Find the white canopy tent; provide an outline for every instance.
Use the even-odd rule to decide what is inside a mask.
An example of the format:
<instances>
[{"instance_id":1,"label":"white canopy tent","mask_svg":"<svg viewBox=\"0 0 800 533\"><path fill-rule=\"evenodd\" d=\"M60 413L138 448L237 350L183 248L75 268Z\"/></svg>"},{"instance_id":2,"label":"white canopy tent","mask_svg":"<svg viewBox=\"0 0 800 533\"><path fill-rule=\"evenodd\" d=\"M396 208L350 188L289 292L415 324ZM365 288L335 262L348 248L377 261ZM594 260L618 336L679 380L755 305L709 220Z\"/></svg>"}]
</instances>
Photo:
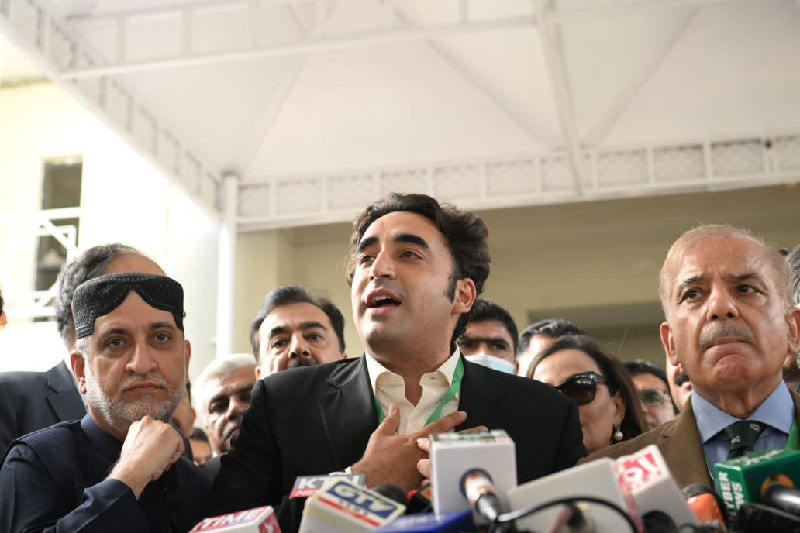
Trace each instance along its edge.
<instances>
[{"instance_id":1,"label":"white canopy tent","mask_svg":"<svg viewBox=\"0 0 800 533\"><path fill-rule=\"evenodd\" d=\"M229 316L233 254L236 232L347 220L374 199L391 190L425 192L467 208L482 209L744 187L799 181L800 159L800 2L787 0L0 0L0 31L17 44L53 80L74 95L223 223L219 317ZM220 352L227 351L225 318L218 330Z\"/></svg>"}]
</instances>

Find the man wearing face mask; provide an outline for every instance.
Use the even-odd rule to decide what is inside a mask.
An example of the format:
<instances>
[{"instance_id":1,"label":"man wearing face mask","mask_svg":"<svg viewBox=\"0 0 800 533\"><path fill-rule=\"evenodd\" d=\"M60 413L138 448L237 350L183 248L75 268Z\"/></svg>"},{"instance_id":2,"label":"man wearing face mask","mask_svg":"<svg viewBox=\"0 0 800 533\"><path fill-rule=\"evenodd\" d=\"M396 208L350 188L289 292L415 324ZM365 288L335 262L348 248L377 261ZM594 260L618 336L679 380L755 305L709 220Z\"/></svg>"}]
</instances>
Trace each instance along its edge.
<instances>
[{"instance_id":1,"label":"man wearing face mask","mask_svg":"<svg viewBox=\"0 0 800 533\"><path fill-rule=\"evenodd\" d=\"M516 352L517 354L518 330L516 324L506 309L495 303L485 300L477 300L469 312L465 332L458 338L458 345L462 354L470 361L492 369L511 374L515 374L517 369Z\"/></svg>"}]
</instances>

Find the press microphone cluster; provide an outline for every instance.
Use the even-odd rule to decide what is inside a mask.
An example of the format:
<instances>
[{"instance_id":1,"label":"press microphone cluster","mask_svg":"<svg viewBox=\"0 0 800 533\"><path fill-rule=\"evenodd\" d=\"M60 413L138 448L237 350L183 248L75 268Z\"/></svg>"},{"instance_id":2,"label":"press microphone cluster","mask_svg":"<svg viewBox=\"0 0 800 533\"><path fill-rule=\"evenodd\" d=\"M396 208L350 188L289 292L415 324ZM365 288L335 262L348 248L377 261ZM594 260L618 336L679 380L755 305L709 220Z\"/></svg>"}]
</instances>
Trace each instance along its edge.
<instances>
[{"instance_id":1,"label":"press microphone cluster","mask_svg":"<svg viewBox=\"0 0 800 533\"><path fill-rule=\"evenodd\" d=\"M406 505L376 491L362 487L344 479L332 479L326 483L307 500L299 530L300 533L341 532L357 532L374 530L387 524L402 516ZM401 497L405 499L405 495L399 488Z\"/></svg>"},{"instance_id":2,"label":"press microphone cluster","mask_svg":"<svg viewBox=\"0 0 800 533\"><path fill-rule=\"evenodd\" d=\"M775 449L718 463L715 467L718 491L724 503L729 522L735 531L747 532L752 531L800 531L800 491L796 487L800 486L800 452Z\"/></svg>"},{"instance_id":3,"label":"press microphone cluster","mask_svg":"<svg viewBox=\"0 0 800 533\"><path fill-rule=\"evenodd\" d=\"M292 493L297 506L291 507L295 513L306 496L305 508L291 528L283 527L285 533L352 533L366 531L398 532L459 533L481 530L490 532L543 531L562 533L621 533L629 530L638 533L662 533L680 531L711 532L725 531L720 510L710 490L702 487L688 488L685 494L680 491L657 448L652 446L618 460L600 459L518 486L516 482L516 457L514 444L504 431L431 437L431 485L413 494L410 500L400 488L384 485L370 490L363 486L363 477L322 476L298 478ZM784 487L770 487L765 496L800 510L800 496ZM271 524L272 529L221 529L217 531L278 532L277 525ZM219 525L232 525L220 519Z\"/></svg>"}]
</instances>

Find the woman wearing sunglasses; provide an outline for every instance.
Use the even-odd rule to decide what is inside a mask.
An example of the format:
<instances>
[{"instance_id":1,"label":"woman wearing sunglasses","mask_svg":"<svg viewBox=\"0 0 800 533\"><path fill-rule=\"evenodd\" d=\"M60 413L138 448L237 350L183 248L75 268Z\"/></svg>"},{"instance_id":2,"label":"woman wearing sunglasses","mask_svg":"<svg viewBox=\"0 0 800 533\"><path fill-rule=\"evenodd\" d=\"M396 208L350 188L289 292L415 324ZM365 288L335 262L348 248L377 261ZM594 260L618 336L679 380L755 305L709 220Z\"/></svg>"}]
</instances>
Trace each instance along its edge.
<instances>
[{"instance_id":1,"label":"woman wearing sunglasses","mask_svg":"<svg viewBox=\"0 0 800 533\"><path fill-rule=\"evenodd\" d=\"M613 444L640 435L647 426L636 389L621 363L602 349L593 339L587 336L563 336L535 357L526 373L528 377L550 384L575 401L579 407L584 444L589 454Z\"/></svg>"}]
</instances>

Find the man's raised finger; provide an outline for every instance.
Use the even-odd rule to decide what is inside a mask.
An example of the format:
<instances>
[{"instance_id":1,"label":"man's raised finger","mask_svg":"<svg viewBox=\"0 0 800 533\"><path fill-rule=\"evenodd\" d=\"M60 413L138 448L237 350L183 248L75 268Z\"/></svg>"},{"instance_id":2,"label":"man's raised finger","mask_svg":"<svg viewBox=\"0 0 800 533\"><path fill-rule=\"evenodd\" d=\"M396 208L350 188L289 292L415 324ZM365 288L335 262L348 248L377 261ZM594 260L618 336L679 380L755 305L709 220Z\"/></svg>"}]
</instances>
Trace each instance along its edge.
<instances>
[{"instance_id":1,"label":"man's raised finger","mask_svg":"<svg viewBox=\"0 0 800 533\"><path fill-rule=\"evenodd\" d=\"M425 437L431 434L443 433L451 430L465 421L467 417L467 413L463 411L456 411L427 425L414 434L418 437Z\"/></svg>"}]
</instances>

